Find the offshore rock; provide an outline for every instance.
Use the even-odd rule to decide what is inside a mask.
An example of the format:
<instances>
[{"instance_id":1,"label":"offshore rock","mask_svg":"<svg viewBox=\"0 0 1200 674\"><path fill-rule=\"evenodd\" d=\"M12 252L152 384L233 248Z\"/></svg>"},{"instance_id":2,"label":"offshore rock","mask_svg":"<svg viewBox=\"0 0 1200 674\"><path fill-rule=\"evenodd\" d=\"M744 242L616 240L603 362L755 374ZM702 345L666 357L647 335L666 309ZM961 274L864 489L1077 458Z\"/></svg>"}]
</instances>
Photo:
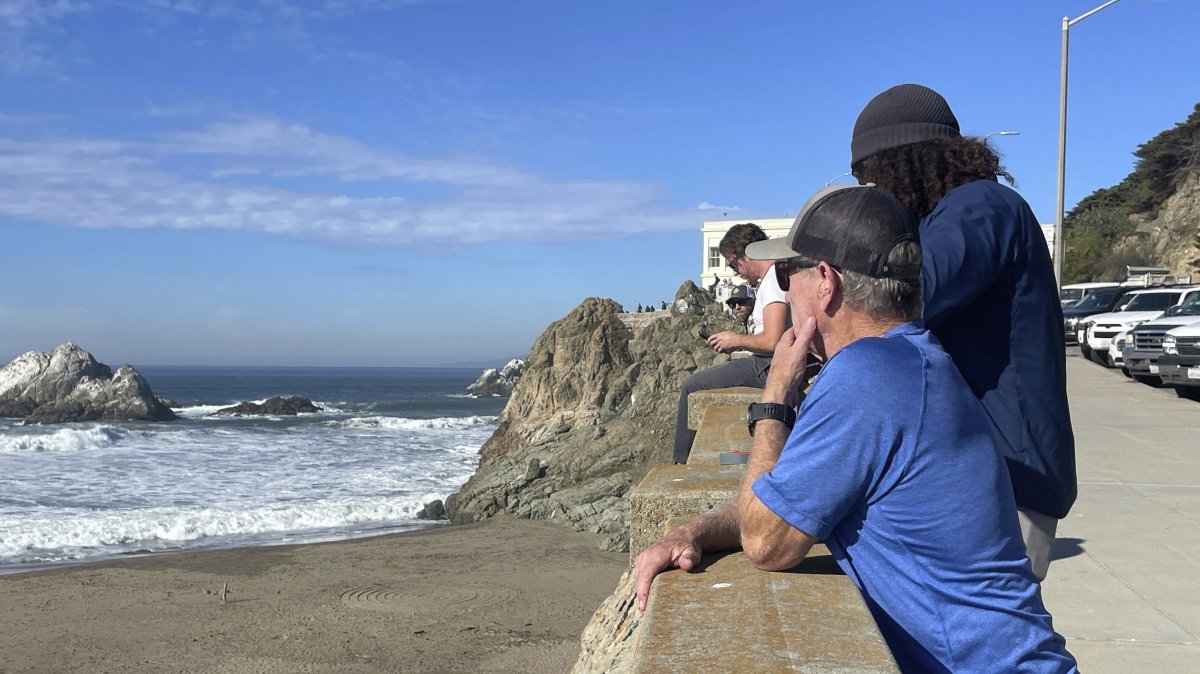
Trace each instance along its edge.
<instances>
[{"instance_id":1,"label":"offshore rock","mask_svg":"<svg viewBox=\"0 0 1200 674\"><path fill-rule=\"evenodd\" d=\"M446 512L454 523L477 521L503 511L532 519L561 519L578 530L607 535L605 549L622 551L628 548L627 493L654 463L670 462L676 405L682 380L695 371L724 361L729 357L715 353L695 334L702 324L713 331L731 328L731 321L712 297L689 282L681 288L670 316L633 328L626 324L621 306L609 299L589 298L563 318L551 324L535 342L526 361L525 371L500 417L497 430L482 448L480 466L460 491L446 500Z\"/></svg>"},{"instance_id":2,"label":"offshore rock","mask_svg":"<svg viewBox=\"0 0 1200 674\"><path fill-rule=\"evenodd\" d=\"M443 501L439 500L434 500L423 505L421 510L417 512L415 516L418 519L435 520L447 518Z\"/></svg>"},{"instance_id":3,"label":"offshore rock","mask_svg":"<svg viewBox=\"0 0 1200 674\"><path fill-rule=\"evenodd\" d=\"M301 396L284 397L274 396L261 403L243 402L237 405L216 410L216 414L257 415L292 416L302 413L314 413L322 410L309 399Z\"/></svg>"},{"instance_id":4,"label":"offshore rock","mask_svg":"<svg viewBox=\"0 0 1200 674\"><path fill-rule=\"evenodd\" d=\"M478 396L492 396L499 397L511 395L513 388L524 372L525 366L525 361L520 359L511 359L502 369L489 368L485 370L477 380L465 389L466 394Z\"/></svg>"},{"instance_id":5,"label":"offshore rock","mask_svg":"<svg viewBox=\"0 0 1200 674\"><path fill-rule=\"evenodd\" d=\"M19 356L0 370L0 417L24 417L27 423L58 423L95 420L116 421L136 420L163 421L176 419L175 414L155 397L148 383L132 366L124 365L114 373L109 366L99 362L89 353L73 343L65 343L49 353L31 351Z\"/></svg>"}]
</instances>

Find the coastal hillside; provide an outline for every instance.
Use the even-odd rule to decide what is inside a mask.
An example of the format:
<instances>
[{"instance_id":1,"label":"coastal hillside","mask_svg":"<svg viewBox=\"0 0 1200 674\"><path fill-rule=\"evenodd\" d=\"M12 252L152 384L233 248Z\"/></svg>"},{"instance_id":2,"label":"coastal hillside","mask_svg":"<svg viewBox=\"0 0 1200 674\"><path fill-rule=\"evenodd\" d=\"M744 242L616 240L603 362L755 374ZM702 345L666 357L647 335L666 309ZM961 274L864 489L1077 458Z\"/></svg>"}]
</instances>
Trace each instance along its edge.
<instances>
[{"instance_id":1,"label":"coastal hillside","mask_svg":"<svg viewBox=\"0 0 1200 674\"><path fill-rule=\"evenodd\" d=\"M1067 249L1063 272L1064 282L1119 279L1126 265L1148 265L1169 267L1172 273L1200 275L1200 103L1185 120L1160 133L1139 147L1135 153L1137 160L1134 170L1117 185L1099 190L1081 200L1066 216L1064 225Z\"/></svg>"},{"instance_id":2,"label":"coastal hillside","mask_svg":"<svg viewBox=\"0 0 1200 674\"><path fill-rule=\"evenodd\" d=\"M534 519L561 519L578 530L608 535L604 549L627 550L627 491L639 481L651 464L669 462L680 382L690 373L728 358L715 353L696 335L700 325L727 330L730 325L719 304L690 281L681 286L672 308L655 321L627 321L620 305L608 299L588 298L563 318L551 324L535 342L493 437L482 447L480 465L472 478L445 503L448 516L456 523L476 521L503 512Z\"/></svg>"}]
</instances>

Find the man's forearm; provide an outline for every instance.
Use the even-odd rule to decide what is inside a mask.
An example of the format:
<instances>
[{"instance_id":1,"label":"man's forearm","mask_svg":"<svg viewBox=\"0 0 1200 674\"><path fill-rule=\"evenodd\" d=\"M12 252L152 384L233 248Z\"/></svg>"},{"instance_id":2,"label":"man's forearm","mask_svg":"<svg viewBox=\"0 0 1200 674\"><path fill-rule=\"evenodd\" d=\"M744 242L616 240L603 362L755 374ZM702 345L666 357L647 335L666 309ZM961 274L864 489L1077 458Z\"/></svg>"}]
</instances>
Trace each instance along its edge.
<instances>
[{"instance_id":1,"label":"man's forearm","mask_svg":"<svg viewBox=\"0 0 1200 674\"><path fill-rule=\"evenodd\" d=\"M723 504L692 519L680 526L703 550L712 551L735 549L740 546L740 531L736 499L731 499Z\"/></svg>"},{"instance_id":2,"label":"man's forearm","mask_svg":"<svg viewBox=\"0 0 1200 674\"><path fill-rule=\"evenodd\" d=\"M778 340L766 333L761 333L756 335L752 334L743 335L739 335L735 343L738 349L745 350L761 354L772 354Z\"/></svg>"},{"instance_id":3,"label":"man's forearm","mask_svg":"<svg viewBox=\"0 0 1200 674\"><path fill-rule=\"evenodd\" d=\"M754 443L739 491L738 502L738 519L741 544L747 556L758 568L766 570L780 570L790 568L802 560L815 541L780 518L758 499L752 488L755 481L774 467L791 429L781 422L774 420L763 420L756 423ZM770 390L764 389L763 402L783 401L783 394L773 401Z\"/></svg>"}]
</instances>

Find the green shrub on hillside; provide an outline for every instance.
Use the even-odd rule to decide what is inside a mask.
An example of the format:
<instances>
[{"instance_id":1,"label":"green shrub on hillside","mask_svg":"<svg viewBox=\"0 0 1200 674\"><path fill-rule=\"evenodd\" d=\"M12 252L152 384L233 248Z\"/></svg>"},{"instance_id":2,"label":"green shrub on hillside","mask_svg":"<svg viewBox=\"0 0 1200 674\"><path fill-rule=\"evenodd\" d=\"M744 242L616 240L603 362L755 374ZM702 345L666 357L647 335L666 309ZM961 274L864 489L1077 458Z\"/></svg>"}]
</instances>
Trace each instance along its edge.
<instances>
[{"instance_id":1,"label":"green shrub on hillside","mask_svg":"<svg viewBox=\"0 0 1200 674\"><path fill-rule=\"evenodd\" d=\"M1125 264L1157 264L1147 246L1137 246L1118 248L1117 244L1136 230L1129 216L1136 214L1146 214L1153 217L1189 174L1200 170L1200 104L1197 104L1186 120L1163 132L1138 147L1134 154L1138 158L1133 172L1115 186L1098 190L1080 201L1066 216L1064 221L1066 252L1062 282L1068 283L1118 277ZM1200 269L1200 256L1192 264Z\"/></svg>"}]
</instances>

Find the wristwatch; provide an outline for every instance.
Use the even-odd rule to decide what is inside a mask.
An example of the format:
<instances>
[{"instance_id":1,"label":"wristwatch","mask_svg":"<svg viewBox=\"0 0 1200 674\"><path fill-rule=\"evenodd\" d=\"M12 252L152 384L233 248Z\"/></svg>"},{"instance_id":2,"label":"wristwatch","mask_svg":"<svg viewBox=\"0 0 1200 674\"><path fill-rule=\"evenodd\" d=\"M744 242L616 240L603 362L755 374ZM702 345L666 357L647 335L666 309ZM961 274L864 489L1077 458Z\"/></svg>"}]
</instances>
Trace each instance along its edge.
<instances>
[{"instance_id":1,"label":"wristwatch","mask_svg":"<svg viewBox=\"0 0 1200 674\"><path fill-rule=\"evenodd\" d=\"M750 403L747 412L749 434L753 436L756 423L760 420L769 419L780 421L790 429L794 424L796 419L796 413L790 406L779 403Z\"/></svg>"}]
</instances>

